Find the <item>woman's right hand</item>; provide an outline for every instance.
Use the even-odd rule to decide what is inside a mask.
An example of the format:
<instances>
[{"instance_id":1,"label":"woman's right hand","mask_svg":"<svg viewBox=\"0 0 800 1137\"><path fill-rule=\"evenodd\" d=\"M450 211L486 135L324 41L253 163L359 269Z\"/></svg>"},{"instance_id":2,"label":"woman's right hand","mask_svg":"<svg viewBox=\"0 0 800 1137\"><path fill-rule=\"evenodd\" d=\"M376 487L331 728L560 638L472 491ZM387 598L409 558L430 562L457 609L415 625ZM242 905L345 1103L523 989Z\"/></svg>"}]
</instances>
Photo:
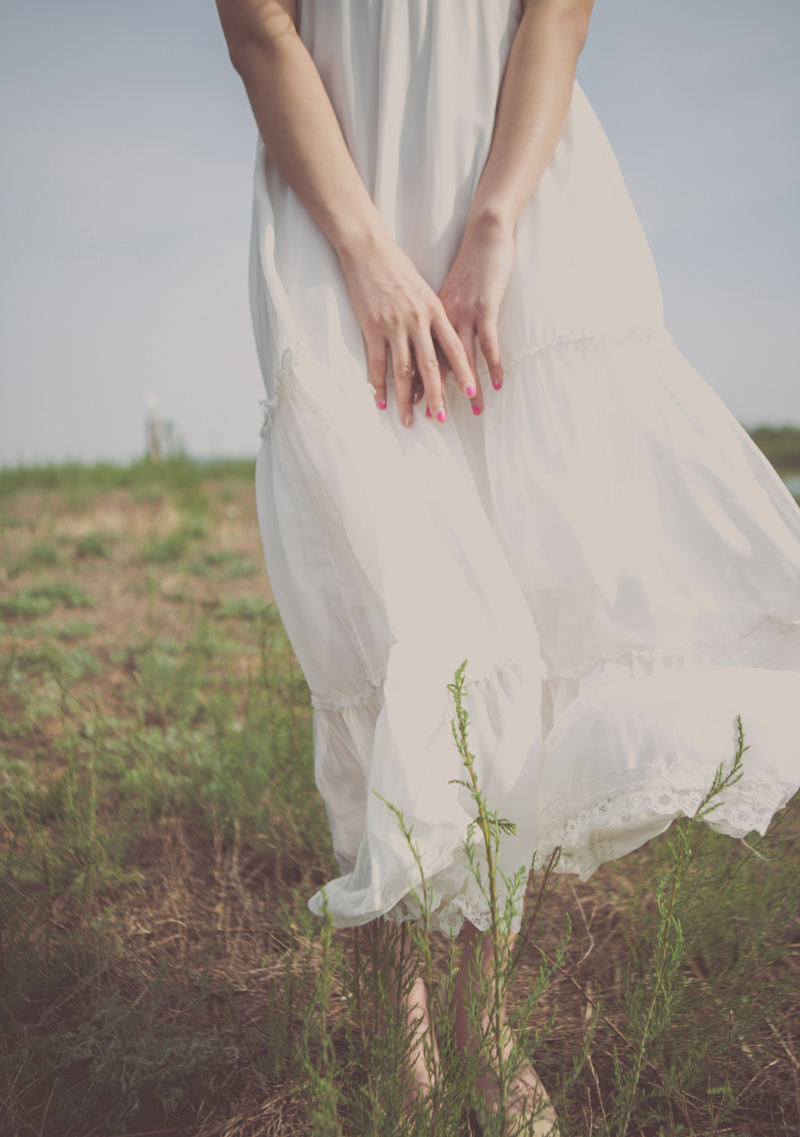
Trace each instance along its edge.
<instances>
[{"instance_id":1,"label":"woman's right hand","mask_svg":"<svg viewBox=\"0 0 800 1137\"><path fill-rule=\"evenodd\" d=\"M265 147L284 178L338 253L349 293L367 345L370 377L379 407L386 407L387 350L391 355L401 422L413 424L413 403L422 383L431 415L442 422L446 417L441 369L452 368L460 389L467 395L475 382L463 347L444 310L443 304L392 239L356 168L318 70L296 30L296 3L292 0L216 0L232 61L243 79Z\"/></svg>"},{"instance_id":2,"label":"woman's right hand","mask_svg":"<svg viewBox=\"0 0 800 1137\"><path fill-rule=\"evenodd\" d=\"M463 394L470 399L476 395L475 382L464 347L446 314L442 302L388 233L364 238L338 251L347 289L366 342L370 377L379 409L386 409L387 349L391 356L400 419L407 427L413 424L415 372L423 386L428 408L426 412L442 423L447 419L442 380L449 365Z\"/></svg>"}]
</instances>

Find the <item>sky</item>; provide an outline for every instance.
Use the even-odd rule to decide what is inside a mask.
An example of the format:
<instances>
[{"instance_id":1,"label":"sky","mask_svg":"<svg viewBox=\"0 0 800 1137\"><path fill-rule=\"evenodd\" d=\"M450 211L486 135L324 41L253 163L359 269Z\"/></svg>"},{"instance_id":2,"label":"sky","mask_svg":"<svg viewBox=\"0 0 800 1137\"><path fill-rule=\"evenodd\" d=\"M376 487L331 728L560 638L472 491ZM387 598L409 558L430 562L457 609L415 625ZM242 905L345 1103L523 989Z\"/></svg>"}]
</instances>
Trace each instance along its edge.
<instances>
[{"instance_id":1,"label":"sky","mask_svg":"<svg viewBox=\"0 0 800 1137\"><path fill-rule=\"evenodd\" d=\"M229 63L213 0L0 0L0 465L70 459L127 461L143 452L146 399L152 392L188 451L197 457L255 455L263 390L252 340L247 294L247 267L255 129L241 82ZM800 2L794 0L597 0L577 74L613 145L652 249L664 293L667 326L678 346L743 424L800 422L800 200Z\"/></svg>"}]
</instances>

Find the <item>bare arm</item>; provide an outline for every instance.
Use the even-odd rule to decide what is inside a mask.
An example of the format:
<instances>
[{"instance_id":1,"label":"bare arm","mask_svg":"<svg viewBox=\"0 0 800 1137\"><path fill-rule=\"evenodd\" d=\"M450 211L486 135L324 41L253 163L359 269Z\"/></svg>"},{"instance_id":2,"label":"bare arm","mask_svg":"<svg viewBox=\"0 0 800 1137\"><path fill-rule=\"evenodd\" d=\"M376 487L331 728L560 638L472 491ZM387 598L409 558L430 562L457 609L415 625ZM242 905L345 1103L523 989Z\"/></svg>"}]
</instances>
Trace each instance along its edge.
<instances>
[{"instance_id":1,"label":"bare arm","mask_svg":"<svg viewBox=\"0 0 800 1137\"><path fill-rule=\"evenodd\" d=\"M513 262L513 230L522 208L532 194L552 156L563 131L571 99L577 63L587 33L593 0L528 0L510 52L498 104L491 149L471 205L461 248L440 293L447 313L465 345L476 379L475 354L476 334L496 389L503 383L497 336L497 315ZM483 405L480 390L474 404Z\"/></svg>"},{"instance_id":2,"label":"bare arm","mask_svg":"<svg viewBox=\"0 0 800 1137\"><path fill-rule=\"evenodd\" d=\"M511 49L499 98L491 149L470 209L470 223L487 218L513 228L524 205L531 195L550 160L563 131L570 104L578 59L586 38L593 0L527 0L524 13Z\"/></svg>"},{"instance_id":3,"label":"bare arm","mask_svg":"<svg viewBox=\"0 0 800 1137\"><path fill-rule=\"evenodd\" d=\"M243 80L262 140L273 161L337 251L356 240L380 236L384 226L350 156L337 119L318 72L295 27L295 0L217 0L217 7L233 65Z\"/></svg>"},{"instance_id":4,"label":"bare arm","mask_svg":"<svg viewBox=\"0 0 800 1137\"><path fill-rule=\"evenodd\" d=\"M441 376L433 340L437 340L466 395L476 392L462 344L446 316L442 303L391 238L355 167L319 73L295 29L295 0L217 0L217 7L233 65L242 77L264 145L281 173L336 250L367 346L370 372L379 406L386 406L386 352L391 352L401 418L409 426L413 420L412 387L414 364L420 375L431 412L442 421L445 413Z\"/></svg>"}]
</instances>

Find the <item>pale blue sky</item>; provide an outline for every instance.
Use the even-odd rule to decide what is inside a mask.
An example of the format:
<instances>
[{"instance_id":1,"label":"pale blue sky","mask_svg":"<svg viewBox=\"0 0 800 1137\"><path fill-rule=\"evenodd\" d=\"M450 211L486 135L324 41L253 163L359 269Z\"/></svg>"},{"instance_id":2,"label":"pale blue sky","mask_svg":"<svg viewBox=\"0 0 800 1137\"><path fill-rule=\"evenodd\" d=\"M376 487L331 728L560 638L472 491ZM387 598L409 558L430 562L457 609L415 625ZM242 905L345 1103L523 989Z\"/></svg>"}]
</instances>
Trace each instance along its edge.
<instances>
[{"instance_id":1,"label":"pale blue sky","mask_svg":"<svg viewBox=\"0 0 800 1137\"><path fill-rule=\"evenodd\" d=\"M195 455L256 453L262 392L249 323L246 275L255 130L240 82L229 64L212 0L71 0L2 0L0 7L0 142L3 159L0 220L0 464L71 457L128 459L141 452L146 395L158 392L163 410ZM578 75L612 142L649 239L664 289L667 325L678 345L743 423L800 421L800 281L798 183L800 176L800 2L794 0L598 0Z\"/></svg>"}]
</instances>

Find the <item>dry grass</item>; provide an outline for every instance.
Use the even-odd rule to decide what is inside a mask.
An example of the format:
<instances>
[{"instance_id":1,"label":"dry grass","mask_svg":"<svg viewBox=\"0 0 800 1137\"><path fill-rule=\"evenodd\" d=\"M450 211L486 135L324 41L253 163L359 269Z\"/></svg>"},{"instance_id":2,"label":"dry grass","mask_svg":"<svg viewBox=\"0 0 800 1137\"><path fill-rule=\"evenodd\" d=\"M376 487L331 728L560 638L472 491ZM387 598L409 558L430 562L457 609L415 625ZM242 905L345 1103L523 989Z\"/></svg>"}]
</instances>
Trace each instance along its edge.
<instances>
[{"instance_id":1,"label":"dry grass","mask_svg":"<svg viewBox=\"0 0 800 1137\"><path fill-rule=\"evenodd\" d=\"M0 1129L9 1133L77 1137L144 1132L250 1137L311 1132L303 1050L305 1017L322 961L318 926L304 900L334 872L322 808L313 792L308 695L273 608L260 615L258 598L270 602L249 481L219 477L183 489L17 490L1 502L0 603L8 605L0 627L0 1074ZM629 1134L795 1134L800 1124L800 826L795 808L757 848L767 863L738 844L711 836L700 849L680 913L686 945L671 1027L648 1051L644 1088ZM570 932L564 964L554 970L528 1025L543 1029L554 1012L556 1025L537 1055L537 1068L554 1094L594 1024L591 1055L562 1105L567 1133L602 1133L616 1095L615 1051L624 1062L631 1029L630 992L644 975L657 920L654 883L670 869L666 836L582 884L564 876L546 905L539 939L524 955L518 980L522 988ZM341 1079L365 1069L343 974L334 973L328 1018ZM14 602L45 584L55 598L44 615L15 615ZM78 586L92 607L67 607L56 586L66 580ZM356 1113L343 1093L341 1131L351 1134ZM434 940L438 968L444 966L445 944ZM338 947L349 952L350 936L337 934ZM733 1103L723 1112L723 1082Z\"/></svg>"}]
</instances>

